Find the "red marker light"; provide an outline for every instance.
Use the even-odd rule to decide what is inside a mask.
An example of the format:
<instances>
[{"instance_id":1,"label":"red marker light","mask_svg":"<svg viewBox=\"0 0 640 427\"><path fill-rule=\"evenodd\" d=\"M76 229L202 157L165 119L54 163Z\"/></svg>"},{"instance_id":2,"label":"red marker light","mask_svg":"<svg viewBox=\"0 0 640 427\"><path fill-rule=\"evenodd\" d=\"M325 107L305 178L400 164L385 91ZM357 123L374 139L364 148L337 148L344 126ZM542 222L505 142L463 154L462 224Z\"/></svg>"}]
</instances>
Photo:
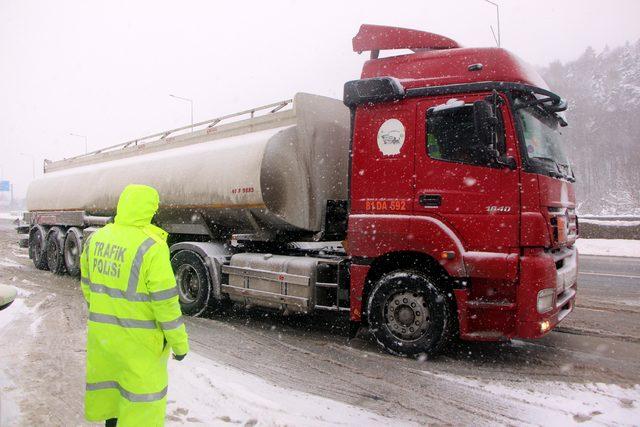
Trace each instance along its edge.
<instances>
[{"instance_id":1,"label":"red marker light","mask_svg":"<svg viewBox=\"0 0 640 427\"><path fill-rule=\"evenodd\" d=\"M441 259L446 260L451 260L455 258L455 252L451 251L445 251L441 252Z\"/></svg>"}]
</instances>

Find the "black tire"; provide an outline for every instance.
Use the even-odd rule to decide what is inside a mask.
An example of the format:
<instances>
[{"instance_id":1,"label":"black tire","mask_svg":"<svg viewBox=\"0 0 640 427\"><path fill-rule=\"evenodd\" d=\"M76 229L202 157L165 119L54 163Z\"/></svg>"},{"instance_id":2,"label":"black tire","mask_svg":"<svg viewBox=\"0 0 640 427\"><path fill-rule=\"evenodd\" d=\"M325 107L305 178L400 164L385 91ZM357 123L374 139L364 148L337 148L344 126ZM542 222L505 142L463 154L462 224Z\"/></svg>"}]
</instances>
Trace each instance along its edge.
<instances>
[{"instance_id":1,"label":"black tire","mask_svg":"<svg viewBox=\"0 0 640 427\"><path fill-rule=\"evenodd\" d=\"M36 225L30 230L29 241L29 256L32 260L36 268L42 270L47 270L48 266L46 256L46 231L44 227L40 225Z\"/></svg>"},{"instance_id":2,"label":"black tire","mask_svg":"<svg viewBox=\"0 0 640 427\"><path fill-rule=\"evenodd\" d=\"M393 354L403 356L435 356L444 349L452 337L454 328L451 297L423 273L412 271L399 270L386 274L377 282L368 299L367 312L369 327L378 344L385 350Z\"/></svg>"},{"instance_id":3,"label":"black tire","mask_svg":"<svg viewBox=\"0 0 640 427\"><path fill-rule=\"evenodd\" d=\"M64 243L64 263L68 274L74 277L79 277L81 272L80 269L80 257L83 247L83 233L78 227L72 227L67 231Z\"/></svg>"},{"instance_id":4,"label":"black tire","mask_svg":"<svg viewBox=\"0 0 640 427\"><path fill-rule=\"evenodd\" d=\"M176 280L181 308L183 313L192 316L199 316L207 309L211 296L211 283L207 269L202 259L194 252L187 250L183 250L176 253L172 256L171 261Z\"/></svg>"},{"instance_id":5,"label":"black tire","mask_svg":"<svg viewBox=\"0 0 640 427\"><path fill-rule=\"evenodd\" d=\"M63 253L65 233L60 227L53 227L47 232L46 245L46 257L48 268L51 272L61 275L66 272Z\"/></svg>"}]
</instances>

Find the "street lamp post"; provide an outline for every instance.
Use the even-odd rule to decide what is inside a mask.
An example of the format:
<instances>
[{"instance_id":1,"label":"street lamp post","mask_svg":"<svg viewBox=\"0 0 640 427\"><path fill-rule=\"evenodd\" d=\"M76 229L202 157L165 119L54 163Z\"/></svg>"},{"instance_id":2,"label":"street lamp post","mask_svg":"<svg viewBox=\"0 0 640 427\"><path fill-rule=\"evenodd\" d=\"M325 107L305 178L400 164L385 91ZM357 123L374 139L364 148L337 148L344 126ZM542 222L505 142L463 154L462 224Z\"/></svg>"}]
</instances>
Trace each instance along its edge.
<instances>
[{"instance_id":1,"label":"street lamp post","mask_svg":"<svg viewBox=\"0 0 640 427\"><path fill-rule=\"evenodd\" d=\"M491 25L491 29L498 47L501 47L501 39L500 26L500 22L499 5L496 3L490 0L483 0L486 2L491 4L496 7L497 21L497 39L495 33L493 33L493 28Z\"/></svg>"},{"instance_id":2,"label":"street lamp post","mask_svg":"<svg viewBox=\"0 0 640 427\"><path fill-rule=\"evenodd\" d=\"M178 96L171 94L169 94L169 96L180 100L186 101L190 103L191 126L191 130L193 133L193 126L194 122L193 115L193 100L188 98Z\"/></svg>"},{"instance_id":3,"label":"street lamp post","mask_svg":"<svg viewBox=\"0 0 640 427\"><path fill-rule=\"evenodd\" d=\"M73 133L68 134L72 136L84 138L85 150L85 154L89 153L88 152L87 136L83 135L81 135L77 134Z\"/></svg>"}]
</instances>

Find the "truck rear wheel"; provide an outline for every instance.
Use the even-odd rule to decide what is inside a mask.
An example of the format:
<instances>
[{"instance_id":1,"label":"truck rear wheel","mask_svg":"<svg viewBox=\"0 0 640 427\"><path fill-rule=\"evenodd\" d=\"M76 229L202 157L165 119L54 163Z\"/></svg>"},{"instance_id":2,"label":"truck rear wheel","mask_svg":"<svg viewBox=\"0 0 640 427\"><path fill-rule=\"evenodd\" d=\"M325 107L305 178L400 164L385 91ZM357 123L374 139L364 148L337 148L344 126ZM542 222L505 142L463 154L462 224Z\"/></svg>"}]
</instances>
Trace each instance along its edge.
<instances>
[{"instance_id":1,"label":"truck rear wheel","mask_svg":"<svg viewBox=\"0 0 640 427\"><path fill-rule=\"evenodd\" d=\"M60 227L52 227L47 234L46 241L46 257L48 269L52 272L59 275L64 274L66 270L65 268L63 252L65 233Z\"/></svg>"},{"instance_id":2,"label":"truck rear wheel","mask_svg":"<svg viewBox=\"0 0 640 427\"><path fill-rule=\"evenodd\" d=\"M83 238L82 231L76 227L72 227L67 231L64 243L64 263L67 271L72 277L80 277L80 257L82 250Z\"/></svg>"},{"instance_id":3,"label":"truck rear wheel","mask_svg":"<svg viewBox=\"0 0 640 427\"><path fill-rule=\"evenodd\" d=\"M423 273L412 271L394 271L383 276L376 284L368 299L368 320L370 329L380 346L390 353L403 356L415 356L423 354L430 356L438 354L445 346L453 334L453 323L450 300L445 291L441 290Z\"/></svg>"},{"instance_id":4,"label":"truck rear wheel","mask_svg":"<svg viewBox=\"0 0 640 427\"><path fill-rule=\"evenodd\" d=\"M37 269L44 270L48 269L45 247L46 229L40 225L36 225L31 229L29 239L29 255Z\"/></svg>"},{"instance_id":5,"label":"truck rear wheel","mask_svg":"<svg viewBox=\"0 0 640 427\"><path fill-rule=\"evenodd\" d=\"M188 315L197 316L203 313L207 308L211 294L211 286L207 269L201 258L194 252L187 250L181 250L174 255L171 259L172 266L175 274L180 303L183 313Z\"/></svg>"}]
</instances>

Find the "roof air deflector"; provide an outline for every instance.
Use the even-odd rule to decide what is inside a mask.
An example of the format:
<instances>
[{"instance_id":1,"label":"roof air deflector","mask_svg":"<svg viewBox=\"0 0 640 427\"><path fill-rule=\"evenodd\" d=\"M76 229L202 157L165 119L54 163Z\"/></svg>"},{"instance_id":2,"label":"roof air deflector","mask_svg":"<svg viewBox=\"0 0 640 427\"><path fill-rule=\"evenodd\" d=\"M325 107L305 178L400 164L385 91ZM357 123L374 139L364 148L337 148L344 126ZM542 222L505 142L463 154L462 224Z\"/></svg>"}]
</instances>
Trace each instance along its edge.
<instances>
[{"instance_id":1,"label":"roof air deflector","mask_svg":"<svg viewBox=\"0 0 640 427\"><path fill-rule=\"evenodd\" d=\"M377 58L380 50L387 50L410 49L416 51L450 49L462 47L456 41L440 35L417 30L385 26L363 24L358 33L353 39L353 50L358 53L366 51L371 51L371 56L373 59Z\"/></svg>"}]
</instances>

